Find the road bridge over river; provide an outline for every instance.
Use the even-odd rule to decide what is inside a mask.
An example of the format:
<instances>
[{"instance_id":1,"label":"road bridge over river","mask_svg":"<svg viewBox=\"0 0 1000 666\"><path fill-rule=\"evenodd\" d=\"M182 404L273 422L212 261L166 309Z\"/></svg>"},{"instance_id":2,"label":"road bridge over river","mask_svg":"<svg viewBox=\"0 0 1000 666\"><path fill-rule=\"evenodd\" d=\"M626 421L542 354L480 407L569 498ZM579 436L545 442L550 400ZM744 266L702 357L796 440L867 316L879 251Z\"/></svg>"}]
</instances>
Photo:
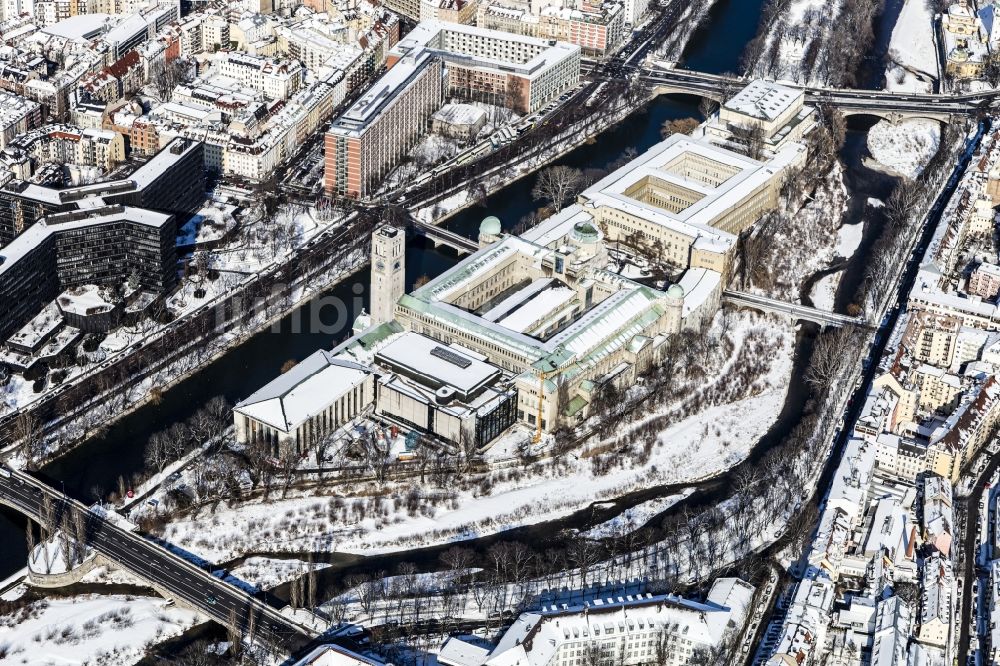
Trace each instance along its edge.
<instances>
[{"instance_id":1,"label":"road bridge over river","mask_svg":"<svg viewBox=\"0 0 1000 666\"><path fill-rule=\"evenodd\" d=\"M44 523L43 512L52 511L54 525L62 524L63 516L68 516L71 524L78 513L84 516L87 546L117 566L143 581L158 592L200 612L226 627L236 624L243 635L257 644L261 642L285 655L296 652L311 642L315 636L311 631L240 588L220 579L157 543L120 527L112 521L30 475L0 465L0 503L27 516L40 524Z\"/></svg>"},{"instance_id":2,"label":"road bridge over river","mask_svg":"<svg viewBox=\"0 0 1000 666\"><path fill-rule=\"evenodd\" d=\"M1000 103L1000 93L992 91L958 94L919 94L872 90L805 87L783 82L787 86L804 90L807 103L828 105L838 108L846 115L866 114L890 119L925 118L945 122L953 115L974 114L994 108ZM667 64L654 62L637 69L642 80L657 90L712 98L717 101L728 97L753 79L713 74L671 67Z\"/></svg>"}]
</instances>

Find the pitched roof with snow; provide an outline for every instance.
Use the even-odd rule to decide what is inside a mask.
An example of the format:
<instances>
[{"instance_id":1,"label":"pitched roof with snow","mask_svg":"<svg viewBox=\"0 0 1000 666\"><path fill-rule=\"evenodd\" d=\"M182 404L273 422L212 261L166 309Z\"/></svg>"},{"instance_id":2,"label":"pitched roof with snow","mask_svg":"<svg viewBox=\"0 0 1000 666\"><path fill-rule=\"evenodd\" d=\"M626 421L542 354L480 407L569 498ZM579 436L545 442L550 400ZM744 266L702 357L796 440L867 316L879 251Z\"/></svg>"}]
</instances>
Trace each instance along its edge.
<instances>
[{"instance_id":1,"label":"pitched roof with snow","mask_svg":"<svg viewBox=\"0 0 1000 666\"><path fill-rule=\"evenodd\" d=\"M664 627L690 641L696 646L713 646L718 644L730 622L740 626L755 591L752 586L739 579L721 578L716 580L706 600L699 602L672 595L651 595L592 601L579 605L549 608L542 611L522 614L508 630L484 663L490 666L546 666L564 643L590 640L595 643L658 630Z\"/></svg>"},{"instance_id":2,"label":"pitched roof with snow","mask_svg":"<svg viewBox=\"0 0 1000 666\"><path fill-rule=\"evenodd\" d=\"M234 411L286 433L319 412L364 381L371 372L370 368L346 359L336 357L326 350L319 350L236 405Z\"/></svg>"}]
</instances>

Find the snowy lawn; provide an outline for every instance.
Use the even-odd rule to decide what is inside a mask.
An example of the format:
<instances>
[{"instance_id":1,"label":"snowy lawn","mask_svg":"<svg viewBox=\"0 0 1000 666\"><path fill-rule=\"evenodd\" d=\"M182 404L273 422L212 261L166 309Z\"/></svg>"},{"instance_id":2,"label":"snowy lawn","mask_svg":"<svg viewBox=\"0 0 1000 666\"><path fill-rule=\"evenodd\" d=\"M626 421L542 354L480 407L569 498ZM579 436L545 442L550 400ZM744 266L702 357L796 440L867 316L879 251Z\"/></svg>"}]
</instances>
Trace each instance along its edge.
<instances>
[{"instance_id":1,"label":"snowy lawn","mask_svg":"<svg viewBox=\"0 0 1000 666\"><path fill-rule=\"evenodd\" d=\"M89 583L111 585L130 585L142 587L148 587L148 583L141 580L129 573L123 570L102 565L96 567L81 578L80 582L85 583Z\"/></svg>"},{"instance_id":2,"label":"snowy lawn","mask_svg":"<svg viewBox=\"0 0 1000 666\"><path fill-rule=\"evenodd\" d=\"M914 178L920 174L927 163L937 151L940 143L940 125L935 121L920 119L913 119L899 122L895 124L885 120L880 121L869 130L867 144L872 155L879 163L908 178Z\"/></svg>"},{"instance_id":3,"label":"snowy lawn","mask_svg":"<svg viewBox=\"0 0 1000 666\"><path fill-rule=\"evenodd\" d=\"M927 0L906 0L898 18L891 37L889 57L899 67L890 67L886 77L888 89L903 92L931 92L930 79L936 78L938 69L938 60L933 33L935 29L934 19Z\"/></svg>"},{"instance_id":4,"label":"snowy lawn","mask_svg":"<svg viewBox=\"0 0 1000 666\"><path fill-rule=\"evenodd\" d=\"M710 352L701 358L701 367L693 368L687 363L677 372L673 381L686 389L679 392L659 392L639 409L642 415L596 446L606 448L612 443L616 446L647 447L651 479L663 483L679 483L711 477L730 468L745 458L756 443L767 431L782 408L791 373L793 334L789 325L779 320L742 311L716 317L712 327L705 334ZM615 474L629 474L627 469Z\"/></svg>"},{"instance_id":5,"label":"snowy lawn","mask_svg":"<svg viewBox=\"0 0 1000 666\"><path fill-rule=\"evenodd\" d=\"M304 561L292 559L281 559L261 557L250 557L243 564L230 570L229 574L233 577L260 589L270 589L304 575L311 569L320 570L331 565L324 563L309 563Z\"/></svg>"},{"instance_id":6,"label":"snowy lawn","mask_svg":"<svg viewBox=\"0 0 1000 666\"><path fill-rule=\"evenodd\" d=\"M325 492L348 491L354 496L300 497L203 507L172 520L163 531L165 539L210 561L223 562L247 553L324 551L376 553L467 539L563 517L594 502L617 498L636 489L662 484L688 483L721 473L746 456L781 410L790 376L793 332L787 323L745 312L728 314L728 330L715 330L713 335L726 337L700 377L690 380L676 400L640 405L622 430L629 439L628 427L652 429L657 437L646 454L602 455L610 443L592 440L585 451L528 465L517 464L437 490L429 483L390 484L382 488L358 484L347 489L330 487Z\"/></svg>"},{"instance_id":7,"label":"snowy lawn","mask_svg":"<svg viewBox=\"0 0 1000 666\"><path fill-rule=\"evenodd\" d=\"M842 271L838 271L822 278L815 283L810 293L810 297L813 302L813 306L818 309L832 312L834 307L834 302L837 288L842 275Z\"/></svg>"},{"instance_id":8,"label":"snowy lawn","mask_svg":"<svg viewBox=\"0 0 1000 666\"><path fill-rule=\"evenodd\" d=\"M842 225L838 231L837 242L834 252L838 256L845 258L849 258L853 256L860 244L862 239L864 228L863 222L851 225Z\"/></svg>"},{"instance_id":9,"label":"snowy lawn","mask_svg":"<svg viewBox=\"0 0 1000 666\"><path fill-rule=\"evenodd\" d=\"M166 608L164 599L142 597L89 595L33 602L0 618L0 664L43 664L107 666L134 663L142 657L148 647L180 634L204 619L197 613L176 607Z\"/></svg>"}]
</instances>

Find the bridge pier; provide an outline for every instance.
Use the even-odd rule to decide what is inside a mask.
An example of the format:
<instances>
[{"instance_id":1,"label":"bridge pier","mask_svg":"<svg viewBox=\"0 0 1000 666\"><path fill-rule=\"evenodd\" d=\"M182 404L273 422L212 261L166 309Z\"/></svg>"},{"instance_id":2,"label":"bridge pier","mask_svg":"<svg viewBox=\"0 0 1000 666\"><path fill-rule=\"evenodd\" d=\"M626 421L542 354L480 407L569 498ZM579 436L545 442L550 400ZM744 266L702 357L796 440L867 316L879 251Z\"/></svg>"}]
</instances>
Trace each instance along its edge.
<instances>
[{"instance_id":1,"label":"bridge pier","mask_svg":"<svg viewBox=\"0 0 1000 666\"><path fill-rule=\"evenodd\" d=\"M29 563L27 569L27 579L31 586L43 589L56 589L66 587L78 583L91 572L100 567L104 567L109 571L122 571L136 579L136 583L140 586L149 588L152 592L166 599L173 599L177 605L198 613L198 608L183 598L179 598L155 582L148 579L140 573L134 572L99 553L91 551L89 555L80 563L65 571L49 573L34 570L30 563L31 554L29 552ZM49 548L59 548L58 544L54 544ZM42 548L41 544L37 544L35 548Z\"/></svg>"}]
</instances>

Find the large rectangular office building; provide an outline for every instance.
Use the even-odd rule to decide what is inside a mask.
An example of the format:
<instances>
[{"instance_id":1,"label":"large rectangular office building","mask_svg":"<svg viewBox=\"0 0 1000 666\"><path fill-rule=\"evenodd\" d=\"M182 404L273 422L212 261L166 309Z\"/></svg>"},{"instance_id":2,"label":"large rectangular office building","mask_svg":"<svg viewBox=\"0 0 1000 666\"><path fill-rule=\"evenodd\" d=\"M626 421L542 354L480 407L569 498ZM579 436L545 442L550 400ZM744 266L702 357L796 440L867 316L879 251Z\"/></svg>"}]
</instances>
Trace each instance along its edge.
<instances>
[{"instance_id":1,"label":"large rectangular office building","mask_svg":"<svg viewBox=\"0 0 1000 666\"><path fill-rule=\"evenodd\" d=\"M358 199L368 197L428 130L431 116L442 106L448 94L509 107L521 113L533 112L578 83L580 71L580 48L574 45L439 21L426 21L421 23L393 48L387 59L388 72L363 96L333 122L325 138L325 189L327 194Z\"/></svg>"},{"instance_id":2,"label":"large rectangular office building","mask_svg":"<svg viewBox=\"0 0 1000 666\"><path fill-rule=\"evenodd\" d=\"M85 284L114 285L134 278L144 289L161 294L176 285L176 215L185 216L198 208L203 198L202 144L178 138L132 175L130 179L60 190L14 181L0 189L0 308L5 313L0 322L0 338L6 338L57 296L61 289Z\"/></svg>"}]
</instances>

